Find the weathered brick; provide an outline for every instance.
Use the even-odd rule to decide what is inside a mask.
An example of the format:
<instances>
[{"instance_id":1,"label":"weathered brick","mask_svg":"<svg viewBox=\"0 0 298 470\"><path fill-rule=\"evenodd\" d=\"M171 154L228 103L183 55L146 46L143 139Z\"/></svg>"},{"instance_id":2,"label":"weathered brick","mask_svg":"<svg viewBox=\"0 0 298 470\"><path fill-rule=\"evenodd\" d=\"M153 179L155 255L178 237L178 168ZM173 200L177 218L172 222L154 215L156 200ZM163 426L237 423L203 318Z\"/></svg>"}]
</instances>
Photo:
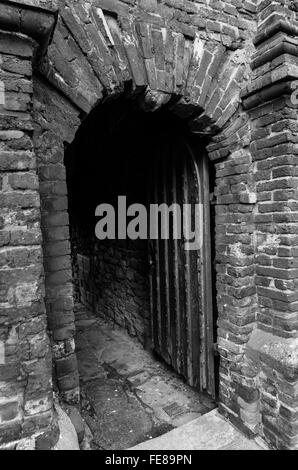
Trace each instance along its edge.
<instances>
[{"instance_id":1,"label":"weathered brick","mask_svg":"<svg viewBox=\"0 0 298 470\"><path fill-rule=\"evenodd\" d=\"M16 419L18 417L19 411L19 405L18 401L13 401L15 402L8 402L0 405L0 425L6 422L12 421Z\"/></svg>"},{"instance_id":2,"label":"weathered brick","mask_svg":"<svg viewBox=\"0 0 298 470\"><path fill-rule=\"evenodd\" d=\"M38 190L39 186L38 178L36 174L34 173L20 173L18 174L13 174L8 176L8 182L12 189L19 190Z\"/></svg>"}]
</instances>

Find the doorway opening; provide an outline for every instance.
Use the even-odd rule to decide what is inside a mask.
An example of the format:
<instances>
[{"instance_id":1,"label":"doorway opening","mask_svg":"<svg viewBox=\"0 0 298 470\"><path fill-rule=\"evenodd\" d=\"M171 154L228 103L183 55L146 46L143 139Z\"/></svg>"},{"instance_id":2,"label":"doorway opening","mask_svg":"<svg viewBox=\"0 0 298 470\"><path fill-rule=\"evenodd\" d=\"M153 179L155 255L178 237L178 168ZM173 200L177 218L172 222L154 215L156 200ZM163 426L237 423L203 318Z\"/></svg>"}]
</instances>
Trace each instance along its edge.
<instances>
[{"instance_id":1,"label":"doorway opening","mask_svg":"<svg viewBox=\"0 0 298 470\"><path fill-rule=\"evenodd\" d=\"M97 402L99 411L107 395L113 395L113 401L117 413L116 399L113 394L119 392L119 381L135 395L135 388L144 388L142 398L147 412L150 407L155 410L153 429L124 442L123 448L153 434L157 435L182 422L208 411L214 407L215 389L214 354L214 318L212 300L212 258L209 171L204 144L190 134L184 122L167 110L146 113L134 102L123 97L108 101L96 108L82 124L73 143L66 149L65 158L67 177L74 284L77 315L77 346L81 379L89 385L82 390L94 408L90 426L96 428ZM94 233L98 219L94 213L99 204L108 204L116 209L120 196L125 196L127 207L136 204L149 208L150 204L190 206L190 227L199 222L202 243L195 249L185 250L185 234L182 230L180 239L173 239L173 225L169 224L169 240L159 239L163 228L160 224L158 240L132 240L124 236L111 240L99 240ZM125 424L115 426L120 430L135 414L129 403ZM113 442L102 443L102 434L97 440L97 447L113 448ZM125 406L119 399L117 404L124 412ZM173 223L173 215L170 210L168 221ZM130 423L131 428L141 428L136 423ZM114 233L118 233L118 216ZM107 430L114 428L108 420ZM128 431L123 429L121 435L126 436ZM151 361L155 357L157 370ZM112 380L112 391L107 380ZM129 343L128 337L133 338L134 343ZM154 386L158 393L154 398Z\"/></svg>"}]
</instances>

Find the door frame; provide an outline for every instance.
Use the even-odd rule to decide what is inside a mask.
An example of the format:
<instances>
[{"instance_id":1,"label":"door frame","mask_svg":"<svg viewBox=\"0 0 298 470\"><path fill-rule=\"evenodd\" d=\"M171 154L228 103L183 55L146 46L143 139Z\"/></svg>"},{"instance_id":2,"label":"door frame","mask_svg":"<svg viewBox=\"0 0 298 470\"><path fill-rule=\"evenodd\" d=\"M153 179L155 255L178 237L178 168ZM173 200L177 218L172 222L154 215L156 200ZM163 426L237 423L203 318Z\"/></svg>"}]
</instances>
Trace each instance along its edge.
<instances>
[{"instance_id":1,"label":"door frame","mask_svg":"<svg viewBox=\"0 0 298 470\"><path fill-rule=\"evenodd\" d=\"M214 346L215 342L214 335L215 313L213 302L213 291L214 287L213 282L212 238L211 229L211 212L210 189L210 182L209 167L210 163L208 155L204 148L195 144L199 148L197 152L201 159L196 158L191 145L187 144L188 149L192 158L197 174L203 207L203 243L201 251L201 259L203 271L202 282L202 288L203 322L202 329L204 329L205 337L204 345L205 347L205 355L206 379L205 388L207 393L215 399L216 397L215 362L214 363L215 350Z\"/></svg>"}]
</instances>

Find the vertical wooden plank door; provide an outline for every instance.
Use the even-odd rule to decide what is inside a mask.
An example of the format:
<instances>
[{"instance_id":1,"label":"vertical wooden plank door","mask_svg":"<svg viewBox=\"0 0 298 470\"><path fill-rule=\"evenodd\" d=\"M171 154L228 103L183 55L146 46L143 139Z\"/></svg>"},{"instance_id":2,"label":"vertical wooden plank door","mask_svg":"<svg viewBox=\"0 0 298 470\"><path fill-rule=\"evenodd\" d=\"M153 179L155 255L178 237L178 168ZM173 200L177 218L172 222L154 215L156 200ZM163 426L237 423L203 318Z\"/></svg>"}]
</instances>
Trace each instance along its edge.
<instances>
[{"instance_id":1,"label":"vertical wooden plank door","mask_svg":"<svg viewBox=\"0 0 298 470\"><path fill-rule=\"evenodd\" d=\"M169 239L160 239L161 227L158 240L150 240L149 252L151 268L150 272L151 332L153 349L162 359L186 379L188 384L202 392L206 392L211 396L215 396L212 288L210 214L210 204L208 162L206 153L199 145L191 143L185 136L159 136L152 145L151 166L149 181L150 204L179 204L181 211L186 204L191 205L192 209L187 219L193 229L199 230L202 242L198 249L186 250L187 239L181 224L182 239L174 239L173 234L173 218L169 217ZM195 228L196 216L196 209L198 222Z\"/></svg>"}]
</instances>

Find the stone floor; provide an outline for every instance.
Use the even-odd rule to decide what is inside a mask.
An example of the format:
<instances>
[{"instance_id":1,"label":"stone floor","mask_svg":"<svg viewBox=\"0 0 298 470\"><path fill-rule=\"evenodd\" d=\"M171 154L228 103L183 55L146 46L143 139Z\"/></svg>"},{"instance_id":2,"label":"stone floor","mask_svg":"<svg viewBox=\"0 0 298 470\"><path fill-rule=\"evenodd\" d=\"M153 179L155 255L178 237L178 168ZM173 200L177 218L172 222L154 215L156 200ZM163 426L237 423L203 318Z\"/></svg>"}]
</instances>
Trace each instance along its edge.
<instances>
[{"instance_id":1,"label":"stone floor","mask_svg":"<svg viewBox=\"0 0 298 470\"><path fill-rule=\"evenodd\" d=\"M82 414L93 436L91 444L92 449L118 450L130 448L138 444L155 438L194 420L215 408L215 404L207 397L201 397L192 389L185 384L175 373L159 362L134 339L128 336L126 332L114 325L95 317L82 306L77 306L76 313L77 336L76 341L81 383L82 403Z\"/></svg>"}]
</instances>

